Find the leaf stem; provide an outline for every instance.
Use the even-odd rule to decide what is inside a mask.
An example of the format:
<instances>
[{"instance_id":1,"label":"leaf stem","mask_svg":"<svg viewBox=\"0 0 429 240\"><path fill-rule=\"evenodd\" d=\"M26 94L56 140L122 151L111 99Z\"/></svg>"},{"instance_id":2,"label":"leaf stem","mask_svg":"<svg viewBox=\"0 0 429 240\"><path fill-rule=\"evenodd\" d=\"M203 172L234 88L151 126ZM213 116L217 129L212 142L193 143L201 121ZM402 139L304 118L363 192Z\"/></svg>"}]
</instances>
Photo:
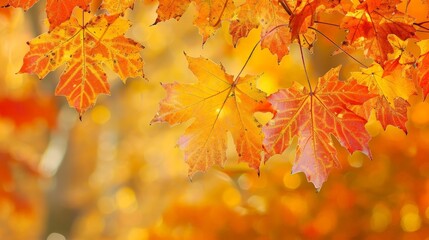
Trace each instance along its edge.
<instances>
[{"instance_id":1,"label":"leaf stem","mask_svg":"<svg viewBox=\"0 0 429 240\"><path fill-rule=\"evenodd\" d=\"M308 73L305 61L303 52L301 42L301 40L298 36L298 41L301 57L302 62L304 70L306 77L306 78L309 88L311 95L313 92L311 84Z\"/></svg>"},{"instance_id":2,"label":"leaf stem","mask_svg":"<svg viewBox=\"0 0 429 240\"><path fill-rule=\"evenodd\" d=\"M81 48L83 59L82 75L81 86L78 87L82 88L83 85L84 87L86 75L86 52L84 47L85 39L85 14L83 10L82 12L82 48ZM82 121L83 112L79 110L79 120ZM82 102L82 95L81 93L81 98L80 102Z\"/></svg>"},{"instance_id":3,"label":"leaf stem","mask_svg":"<svg viewBox=\"0 0 429 240\"><path fill-rule=\"evenodd\" d=\"M331 39L325 34L319 30L315 28L310 26L309 29L311 29L315 31L321 35L325 38L340 50L345 53L345 54L356 62L360 64L362 66L366 68L368 68L368 66L363 63L346 51L340 46Z\"/></svg>"},{"instance_id":4,"label":"leaf stem","mask_svg":"<svg viewBox=\"0 0 429 240\"><path fill-rule=\"evenodd\" d=\"M326 22L315 20L314 23L315 23L331 26L340 28L339 27L341 26L338 24Z\"/></svg>"},{"instance_id":5,"label":"leaf stem","mask_svg":"<svg viewBox=\"0 0 429 240\"><path fill-rule=\"evenodd\" d=\"M282 6L289 16L290 16L294 15L292 11L285 1L283 0L281 0L279 1Z\"/></svg>"},{"instance_id":6,"label":"leaf stem","mask_svg":"<svg viewBox=\"0 0 429 240\"><path fill-rule=\"evenodd\" d=\"M219 16L217 20L212 26L218 26L221 21L222 17L222 15L223 15L226 8L229 0L226 0L223 6L222 11L221 11ZM211 25L210 21L209 19L209 22Z\"/></svg>"},{"instance_id":7,"label":"leaf stem","mask_svg":"<svg viewBox=\"0 0 429 240\"><path fill-rule=\"evenodd\" d=\"M417 33L418 32L428 33L429 29L429 28L422 25L429 23L429 21L424 21L426 22L414 23L413 24L413 25L423 29L428 31L418 30L416 28Z\"/></svg>"},{"instance_id":8,"label":"leaf stem","mask_svg":"<svg viewBox=\"0 0 429 240\"><path fill-rule=\"evenodd\" d=\"M262 40L261 38L254 46L251 51L244 64L239 72L236 77L233 83L233 85L237 85L239 78L245 68L250 60L250 58L251 58L253 54L256 49L256 48Z\"/></svg>"},{"instance_id":9,"label":"leaf stem","mask_svg":"<svg viewBox=\"0 0 429 240\"><path fill-rule=\"evenodd\" d=\"M422 21L424 22L413 23L413 25L422 26L420 25L428 24L429 22L429 21Z\"/></svg>"},{"instance_id":10,"label":"leaf stem","mask_svg":"<svg viewBox=\"0 0 429 240\"><path fill-rule=\"evenodd\" d=\"M279 25L275 27L268 32L262 37L258 41L254 46L251 51L245 62L243 66L237 75L233 83L233 85L237 85L239 78L243 71L247 65L251 58L254 53L254 52L259 44L260 43L269 35L273 32L279 28L284 27L289 25L286 24L282 24L284 25Z\"/></svg>"}]
</instances>

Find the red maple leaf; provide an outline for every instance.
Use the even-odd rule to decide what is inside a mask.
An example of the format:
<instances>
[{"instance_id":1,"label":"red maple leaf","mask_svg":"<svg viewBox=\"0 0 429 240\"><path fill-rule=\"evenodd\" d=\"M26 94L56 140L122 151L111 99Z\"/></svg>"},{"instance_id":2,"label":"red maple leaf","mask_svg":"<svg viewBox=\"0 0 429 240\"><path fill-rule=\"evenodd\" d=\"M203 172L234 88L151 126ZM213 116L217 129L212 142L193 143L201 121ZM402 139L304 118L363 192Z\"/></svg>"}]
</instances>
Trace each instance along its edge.
<instances>
[{"instance_id":1,"label":"red maple leaf","mask_svg":"<svg viewBox=\"0 0 429 240\"><path fill-rule=\"evenodd\" d=\"M296 161L291 172L304 172L309 180L319 189L326 180L331 168L339 166L332 136L336 138L350 153L359 150L370 156L368 144L370 137L365 128L366 120L349 109L353 105L360 105L375 96L369 93L367 87L357 84L356 81L344 82L338 80L340 66L331 70L319 79L316 88L312 91L296 83L290 88L281 90L269 96L268 100L276 111L274 118L262 129L265 135L264 144L267 154L267 158L273 155L282 153L285 149L289 147L294 137L298 135L298 143Z\"/></svg>"}]
</instances>

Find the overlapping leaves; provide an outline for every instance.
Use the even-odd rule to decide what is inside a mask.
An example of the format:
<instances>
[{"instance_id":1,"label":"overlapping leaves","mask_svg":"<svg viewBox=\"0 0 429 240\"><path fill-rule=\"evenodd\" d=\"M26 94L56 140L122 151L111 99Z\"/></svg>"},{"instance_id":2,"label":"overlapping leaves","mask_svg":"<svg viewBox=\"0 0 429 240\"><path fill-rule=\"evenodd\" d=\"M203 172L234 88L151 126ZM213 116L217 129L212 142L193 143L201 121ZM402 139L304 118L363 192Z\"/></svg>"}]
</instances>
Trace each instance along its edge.
<instances>
[{"instance_id":1,"label":"overlapping leaves","mask_svg":"<svg viewBox=\"0 0 429 240\"><path fill-rule=\"evenodd\" d=\"M290 144L294 137L298 136L297 160L294 166L294 172L302 171L316 187L321 187L332 167L339 165L336 156L336 152L332 136L351 152L358 150L369 154L368 142L370 138L364 127L373 109L384 129L389 125L397 126L407 133L406 123L407 119L408 98L416 92L415 84L410 78L414 71L413 66L417 64L424 65L427 51L423 51L419 62L407 49L408 39L415 37L414 19L396 8L400 1L380 0L363 1L355 6L345 1L300 1L266 0L260 1L248 0L236 8L230 22L230 32L234 46L240 39L247 36L253 29L261 28L261 46L277 56L279 62L289 51L290 44L296 42L302 46L311 48L314 41L318 23L325 23L320 20L320 14L336 12L344 15L337 25L348 31L342 52L355 48L363 48L367 57L371 57L376 61L368 67L364 67L360 72L353 73L347 82L338 81L338 68L332 70L322 77L314 91L294 84L290 89L281 90L268 98L277 112L270 124L264 127L264 146L267 153L267 160L271 155L282 153ZM191 1L161 1L158 10L158 18L157 22L171 18L180 18ZM418 74L420 83L427 81L426 74ZM174 93L167 89L169 95ZM166 110L161 107L160 112Z\"/></svg>"},{"instance_id":2,"label":"overlapping leaves","mask_svg":"<svg viewBox=\"0 0 429 240\"><path fill-rule=\"evenodd\" d=\"M46 5L46 12L50 25L50 30L52 30L56 27L70 18L75 7L78 7L85 10L85 11L89 11L92 0L47 0ZM103 0L100 8L106 10L110 15L120 14L124 12L127 8L132 8L134 4L134 0L119 1L117 0ZM10 6L27 10L34 6L33 5L40 0L0 0L0 7L8 7Z\"/></svg>"},{"instance_id":3,"label":"overlapping leaves","mask_svg":"<svg viewBox=\"0 0 429 240\"><path fill-rule=\"evenodd\" d=\"M74 8L77 6L85 10L89 10L89 5L92 0L65 0L61 1L53 0L47 0L46 7L46 11L48 19L50 23L50 30L51 30L58 26L63 22L68 20L70 17ZM0 1L0 6L4 7L8 6L19 7L27 10L33 6L38 0L6 0L4 1Z\"/></svg>"},{"instance_id":4,"label":"overlapping leaves","mask_svg":"<svg viewBox=\"0 0 429 240\"><path fill-rule=\"evenodd\" d=\"M388 40L388 35L393 34L403 40L414 37L415 35L415 29L413 26L414 19L410 17L406 14L396 9L396 6L401 2L398 0L367 0L358 5L355 11L346 13L348 14L342 19L341 28L348 29L345 45L350 45L354 47L363 47L367 56L375 59L378 63L383 64L388 58L388 54L393 52L393 48Z\"/></svg>"},{"instance_id":5,"label":"overlapping leaves","mask_svg":"<svg viewBox=\"0 0 429 240\"><path fill-rule=\"evenodd\" d=\"M229 20L232 16L234 8L235 8L233 0L177 0L179 1L171 0L159 0L159 5L157 10L158 16L155 23L157 23L171 19L179 19L185 12L191 3L195 3L198 14L195 19L194 24L198 27L199 31L203 38L203 43L205 43L210 36L214 34L217 29L221 27L222 21Z\"/></svg>"},{"instance_id":6,"label":"overlapping leaves","mask_svg":"<svg viewBox=\"0 0 429 240\"><path fill-rule=\"evenodd\" d=\"M406 132L408 98L422 88L424 97L429 93L428 54L427 40L418 41L415 26L423 27L403 10L399 10L399 0L368 0L355 3L344 0L304 0L300 1L282 0L245 0L240 6L231 0L159 0L155 24L171 19L179 19L192 4L197 12L194 23L198 28L204 43L225 23L229 23L229 32L235 46L254 29L261 29L260 45L276 55L279 63L288 53L292 43L296 43L305 48L312 48L318 33L344 51L363 49L365 57L374 60L367 65L355 60L363 66L360 72L352 73L349 80L342 82L338 80L339 68L335 68L319 79L317 86L314 90L294 84L291 88L281 90L266 99L265 94L256 89L256 77L249 76L234 78L226 73L222 67L206 59L188 57L189 67L198 78L198 82L194 84L163 84L168 96L161 102L159 114L153 121L175 124L194 119L190 126L179 140L179 146L185 151L185 159L190 166L190 174L204 170L213 165L223 165L226 159L226 132L232 133L239 159L257 170L260 166L261 154L265 149L267 157L283 152L290 144L294 136L298 138L297 158L293 172L303 171L316 187L321 187L332 167L338 166L333 137L351 152L359 150L369 154L368 144L369 138L364 126L372 111L383 126L394 125ZM50 25L50 32L43 34L30 42L30 51L25 57L21 72L34 73L41 78L64 63L66 67L55 93L67 96L70 105L75 107L81 115L94 103L98 94L109 94L109 86L102 67L106 66L114 71L124 80L128 77L143 76L142 61L139 53L143 46L123 36L129 27L129 22L119 16L127 9L133 7L134 1L103 0L99 8L110 14L93 17L89 22L81 22L71 14L76 7L89 11L91 0L69 0L60 2L47 0L46 10ZM343 44L337 44L325 34L318 30L318 24L323 24L347 31ZM256 111L271 112L269 101L275 107L276 113L270 124L264 127L265 139L253 115ZM0 7L12 6L29 9L36 0L23 1L1 0ZM323 15L334 13L339 16L336 23L323 21ZM411 43L421 50L416 54L407 50Z\"/></svg>"}]
</instances>

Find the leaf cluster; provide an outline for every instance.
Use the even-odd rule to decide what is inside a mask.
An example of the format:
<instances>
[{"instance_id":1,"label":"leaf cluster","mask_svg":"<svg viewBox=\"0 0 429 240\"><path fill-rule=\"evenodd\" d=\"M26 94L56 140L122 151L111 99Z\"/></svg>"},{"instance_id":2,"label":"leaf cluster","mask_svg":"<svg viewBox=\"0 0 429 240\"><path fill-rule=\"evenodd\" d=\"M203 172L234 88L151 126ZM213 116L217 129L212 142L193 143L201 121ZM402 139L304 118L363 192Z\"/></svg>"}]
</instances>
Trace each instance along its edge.
<instances>
[{"instance_id":1,"label":"leaf cluster","mask_svg":"<svg viewBox=\"0 0 429 240\"><path fill-rule=\"evenodd\" d=\"M193 120L177 143L184 152L190 175L198 171L205 171L213 165L222 165L226 162L227 132L231 133L240 160L256 170L273 155L280 154L292 145L293 139L297 138L296 158L292 172L304 172L308 179L318 188L325 182L332 168L339 166L335 144L336 140L351 153L361 151L371 158L368 142L372 139L364 127L373 112L384 128L389 125L396 126L406 132L407 112L409 96L422 92L425 98L429 92L428 46L426 22L418 22L400 6L400 0L370 0L355 2L343 0L246 0L240 5L231 0L159 0L155 25L171 19L179 20L192 4L197 10L194 23L202 37L203 44L224 24L228 23L232 44L236 45L252 31L259 28L261 33L258 45L277 56L279 64L288 64L283 60L291 45L297 45L300 49L303 67L308 85L304 86L296 83L269 96L256 87L258 76L241 76L255 49L250 54L242 69L235 77L226 73L224 67L202 57L196 58L187 56L189 68L199 80L193 84L175 83L162 85L168 95L160 103L159 111L152 122L167 122L172 125ZM143 77L142 45L124 35L131 25L123 16L124 11L133 6L133 1L106 0L97 5L88 0L48 1L46 11L50 25L49 32L42 34L29 42L30 50L25 56L20 73L35 73L40 79L62 65L66 65L56 90L56 95L65 95L70 105L76 109L81 117L94 104L99 94L111 94L103 66L110 68L124 81L129 77ZM303 51L314 47L317 38L325 38L339 50L361 66L361 71L349 73L349 79L339 79L340 66L333 68L319 78L314 86L308 76ZM337 43L319 28L326 25L337 31L344 31L346 35L342 42ZM2 0L0 6L30 8L36 1ZM266 124L262 124L254 117L257 112L273 113L273 118ZM352 55L358 50L363 51L366 60L362 62ZM335 21L327 20L329 15L336 15ZM407 7L412 9L413 3L408 2Z\"/></svg>"}]
</instances>

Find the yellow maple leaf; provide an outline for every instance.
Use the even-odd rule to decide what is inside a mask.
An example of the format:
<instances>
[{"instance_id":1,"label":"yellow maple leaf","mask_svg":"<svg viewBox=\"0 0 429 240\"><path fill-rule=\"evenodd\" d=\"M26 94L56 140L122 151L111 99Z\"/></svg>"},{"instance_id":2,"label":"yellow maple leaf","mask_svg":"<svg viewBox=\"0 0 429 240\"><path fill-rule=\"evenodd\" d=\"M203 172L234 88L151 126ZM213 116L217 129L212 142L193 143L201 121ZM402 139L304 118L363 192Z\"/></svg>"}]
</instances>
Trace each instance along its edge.
<instances>
[{"instance_id":1,"label":"yellow maple leaf","mask_svg":"<svg viewBox=\"0 0 429 240\"><path fill-rule=\"evenodd\" d=\"M101 7L103 9L107 10L111 15L120 14L124 12L125 10L129 8L133 8L134 4L134 0L124 0L120 1L116 0L103 0Z\"/></svg>"},{"instance_id":2,"label":"yellow maple leaf","mask_svg":"<svg viewBox=\"0 0 429 240\"><path fill-rule=\"evenodd\" d=\"M261 160L262 142L263 137L260 126L253 116L256 111L267 112L272 110L266 99L266 94L256 88L257 76L247 76L234 79L232 75L226 74L222 65L218 65L207 59L188 57L189 68L200 80L194 84L181 84L177 83L163 84L168 96L161 101L159 112L151 122L167 122L172 125L194 119L193 123L186 129L185 134L179 138L179 146L185 153L185 160L190 166L189 172L190 176L197 171L205 171L213 165L223 165L226 160L227 136L228 131L232 133L233 138L240 161L246 162L251 168L259 169Z\"/></svg>"},{"instance_id":3,"label":"yellow maple leaf","mask_svg":"<svg viewBox=\"0 0 429 240\"><path fill-rule=\"evenodd\" d=\"M382 67L377 63L373 63L370 67L361 69L361 72L355 72L351 73L351 78L356 79L358 83L364 85L368 86L369 90L381 96L384 96L390 104L394 105L394 100L399 97L408 100L408 98L416 92L415 86L413 82L409 79L402 76L402 72L398 71L386 76L383 76L384 71Z\"/></svg>"}]
</instances>

